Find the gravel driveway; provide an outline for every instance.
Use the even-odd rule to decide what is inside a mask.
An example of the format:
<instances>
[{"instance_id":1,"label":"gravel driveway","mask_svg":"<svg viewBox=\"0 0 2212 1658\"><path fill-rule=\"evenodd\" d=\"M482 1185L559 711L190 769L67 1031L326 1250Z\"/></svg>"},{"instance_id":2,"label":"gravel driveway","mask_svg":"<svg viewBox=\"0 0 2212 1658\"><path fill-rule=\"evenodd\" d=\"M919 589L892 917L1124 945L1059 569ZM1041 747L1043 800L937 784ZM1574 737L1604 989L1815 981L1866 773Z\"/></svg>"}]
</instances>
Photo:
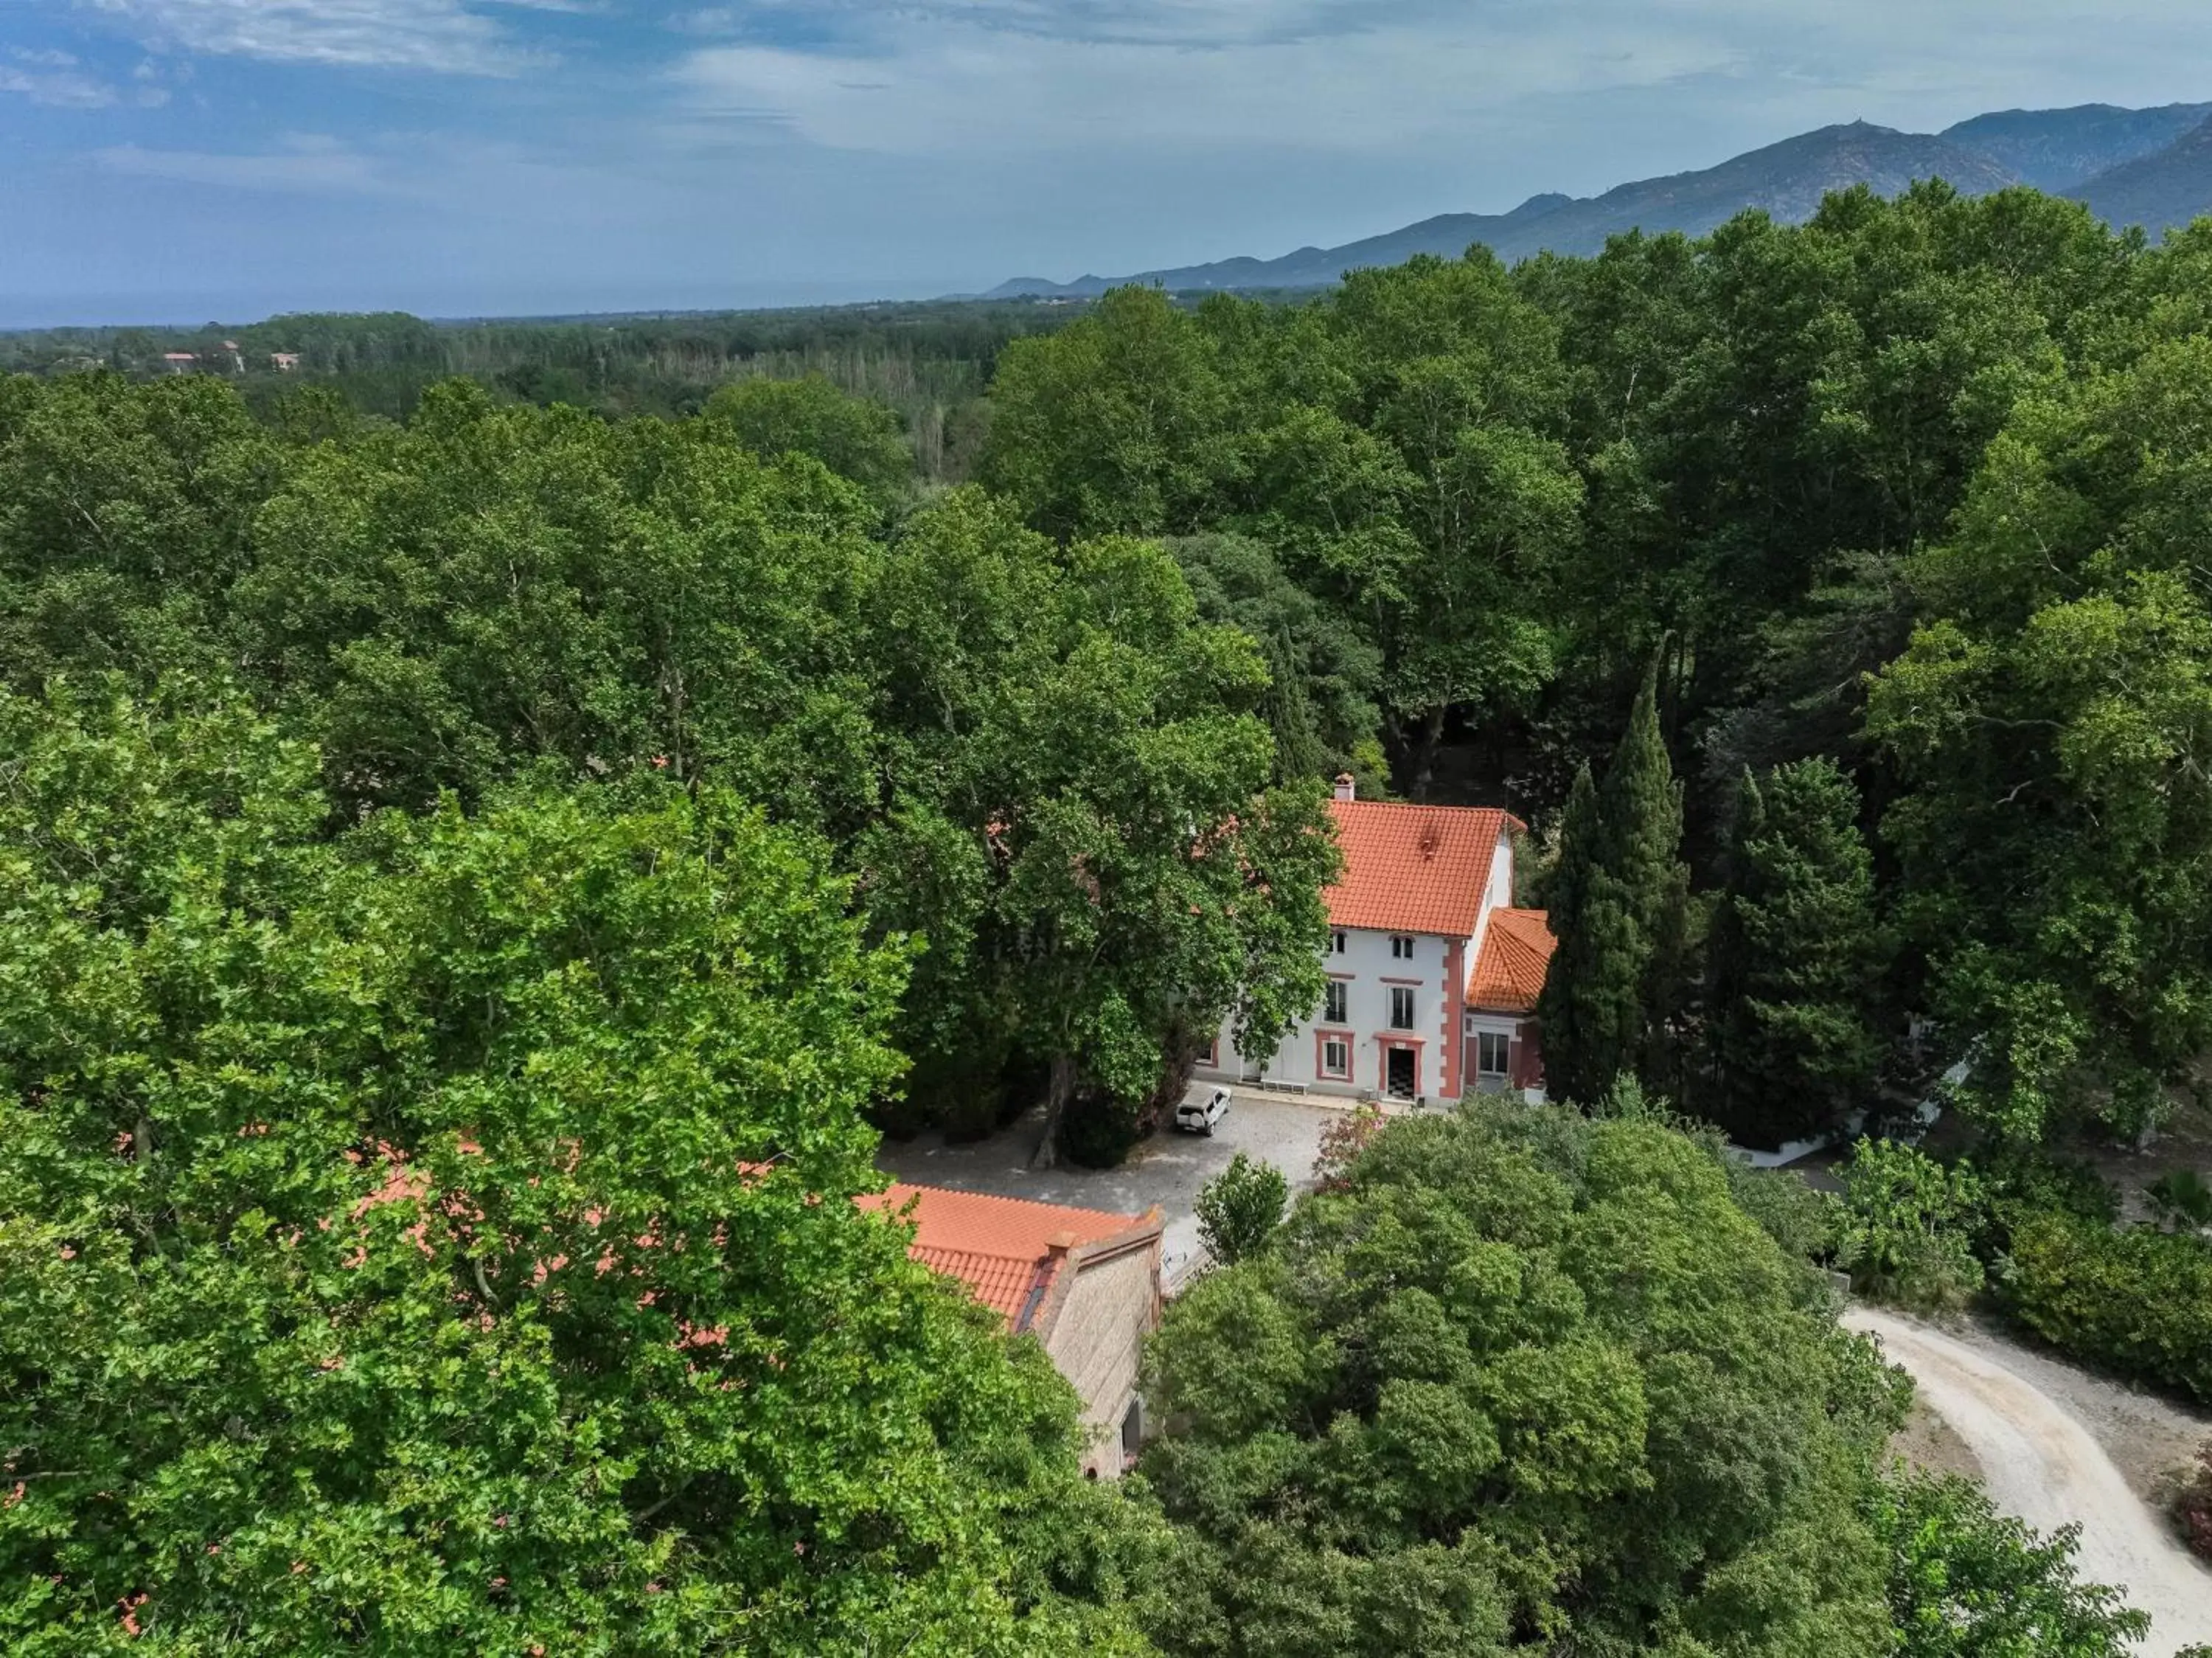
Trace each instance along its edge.
<instances>
[{"instance_id":1,"label":"gravel driveway","mask_svg":"<svg viewBox=\"0 0 2212 1658\"><path fill-rule=\"evenodd\" d=\"M1985 1336L1952 1333L1870 1308L1854 1307L1844 1316L1847 1326L1877 1337L1888 1357L1911 1374L1920 1397L1972 1451L1993 1503L2046 1534L2066 1524L2080 1524L2078 1567L2086 1578L2124 1588L2130 1602L2152 1616L2152 1632L2141 1649L2148 1658L2167 1658L2182 1646L2212 1642L2212 1576L2177 1540L2075 1412L2021 1373Z\"/></svg>"},{"instance_id":2,"label":"gravel driveway","mask_svg":"<svg viewBox=\"0 0 2212 1658\"><path fill-rule=\"evenodd\" d=\"M1309 1186L1322 1128L1344 1115L1346 1107L1314 1105L1273 1096L1240 1093L1211 1137L1164 1130L1138 1147L1118 1169L1089 1170L1069 1165L1032 1173L1027 1165L1043 1127L1041 1108L984 1141L948 1145L934 1132L902 1143L884 1141L877 1166L899 1180L1112 1211L1139 1213L1157 1204L1165 1214L1163 1271L1170 1289L1190 1271L1200 1253L1193 1205L1200 1188L1225 1167L1238 1151L1280 1168L1297 1192Z\"/></svg>"}]
</instances>

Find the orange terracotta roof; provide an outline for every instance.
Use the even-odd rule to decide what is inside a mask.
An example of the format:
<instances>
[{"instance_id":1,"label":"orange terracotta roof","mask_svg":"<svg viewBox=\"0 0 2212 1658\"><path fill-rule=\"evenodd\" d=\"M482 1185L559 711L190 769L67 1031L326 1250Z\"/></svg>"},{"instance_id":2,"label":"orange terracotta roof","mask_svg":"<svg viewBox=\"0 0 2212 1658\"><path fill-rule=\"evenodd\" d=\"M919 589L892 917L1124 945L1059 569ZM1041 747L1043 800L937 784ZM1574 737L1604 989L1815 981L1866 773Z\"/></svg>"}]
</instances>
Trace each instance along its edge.
<instances>
[{"instance_id":1,"label":"orange terracotta roof","mask_svg":"<svg viewBox=\"0 0 2212 1658\"><path fill-rule=\"evenodd\" d=\"M1500 908L1492 914L1468 985L1467 1003L1471 1009L1525 1014L1534 1009L1557 942L1549 929L1545 911Z\"/></svg>"},{"instance_id":2,"label":"orange terracotta roof","mask_svg":"<svg viewBox=\"0 0 2212 1658\"><path fill-rule=\"evenodd\" d=\"M1329 803L1345 866L1342 881L1326 893L1330 922L1335 926L1468 938L1474 931L1498 836L1518 823L1502 810L1338 800Z\"/></svg>"},{"instance_id":3,"label":"orange terracotta roof","mask_svg":"<svg viewBox=\"0 0 2212 1658\"><path fill-rule=\"evenodd\" d=\"M1056 1273L1052 1245L1077 1248L1117 1236L1145 1224L1149 1217L1048 1204L944 1188L896 1184L882 1193L860 1196L856 1201L861 1207L897 1215L913 1200L916 1234L908 1255L933 1270L962 1281L977 1301L998 1312L1011 1329L1024 1329Z\"/></svg>"},{"instance_id":4,"label":"orange terracotta roof","mask_svg":"<svg viewBox=\"0 0 2212 1658\"><path fill-rule=\"evenodd\" d=\"M909 1256L940 1275L961 1280L975 1301L998 1313L1010 1329L1015 1326L1030 1307L1032 1291L1048 1286L1054 1271L1048 1260L1042 1264L1035 1258L927 1247L916 1243L909 1247Z\"/></svg>"}]
</instances>

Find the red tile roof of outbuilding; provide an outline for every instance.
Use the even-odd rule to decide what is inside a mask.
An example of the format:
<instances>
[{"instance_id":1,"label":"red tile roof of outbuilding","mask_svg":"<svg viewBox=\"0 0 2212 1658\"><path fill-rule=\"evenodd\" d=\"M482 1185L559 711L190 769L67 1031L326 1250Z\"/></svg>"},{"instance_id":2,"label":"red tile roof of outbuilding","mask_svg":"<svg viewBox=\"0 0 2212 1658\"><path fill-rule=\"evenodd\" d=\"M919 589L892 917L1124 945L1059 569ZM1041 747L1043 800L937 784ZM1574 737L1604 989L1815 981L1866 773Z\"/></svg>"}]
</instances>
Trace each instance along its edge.
<instances>
[{"instance_id":1,"label":"red tile roof of outbuilding","mask_svg":"<svg viewBox=\"0 0 2212 1658\"><path fill-rule=\"evenodd\" d=\"M1519 824L1503 810L1339 800L1330 803L1345 867L1342 880L1325 894L1332 925L1437 936L1464 940L1474 936L1499 835Z\"/></svg>"},{"instance_id":2,"label":"red tile roof of outbuilding","mask_svg":"<svg viewBox=\"0 0 2212 1658\"><path fill-rule=\"evenodd\" d=\"M1548 927L1546 911L1500 908L1492 914L1468 985L1467 1005L1473 1009L1522 1014L1533 1011L1540 995L1556 942Z\"/></svg>"},{"instance_id":3,"label":"red tile roof of outbuilding","mask_svg":"<svg viewBox=\"0 0 2212 1658\"><path fill-rule=\"evenodd\" d=\"M944 1188L896 1184L884 1192L856 1198L860 1206L899 1215L912 1199L916 1234L908 1255L935 1271L963 1281L977 1301L998 1312L1012 1330L1022 1330L1069 1250L1103 1241L1157 1222L1157 1213L1143 1216L1054 1205Z\"/></svg>"}]
</instances>

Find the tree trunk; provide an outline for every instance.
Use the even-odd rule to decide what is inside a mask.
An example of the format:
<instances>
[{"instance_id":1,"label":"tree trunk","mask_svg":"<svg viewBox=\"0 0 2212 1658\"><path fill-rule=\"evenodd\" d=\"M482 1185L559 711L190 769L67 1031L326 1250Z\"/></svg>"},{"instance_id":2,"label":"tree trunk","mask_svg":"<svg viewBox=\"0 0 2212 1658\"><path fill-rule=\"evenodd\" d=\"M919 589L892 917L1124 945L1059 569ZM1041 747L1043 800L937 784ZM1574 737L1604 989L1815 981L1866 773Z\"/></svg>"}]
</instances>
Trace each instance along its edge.
<instances>
[{"instance_id":1,"label":"tree trunk","mask_svg":"<svg viewBox=\"0 0 2212 1658\"><path fill-rule=\"evenodd\" d=\"M1411 793L1415 802L1426 802L1432 786L1437 759L1441 747L1448 710L1446 704L1439 704L1433 706L1425 718L1413 760Z\"/></svg>"},{"instance_id":2,"label":"tree trunk","mask_svg":"<svg viewBox=\"0 0 2212 1658\"><path fill-rule=\"evenodd\" d=\"M1044 1131L1029 1165L1032 1170L1048 1170L1056 1167L1058 1155L1057 1139L1065 1109L1073 1092L1076 1064L1071 1052L1054 1053L1050 1064Z\"/></svg>"}]
</instances>

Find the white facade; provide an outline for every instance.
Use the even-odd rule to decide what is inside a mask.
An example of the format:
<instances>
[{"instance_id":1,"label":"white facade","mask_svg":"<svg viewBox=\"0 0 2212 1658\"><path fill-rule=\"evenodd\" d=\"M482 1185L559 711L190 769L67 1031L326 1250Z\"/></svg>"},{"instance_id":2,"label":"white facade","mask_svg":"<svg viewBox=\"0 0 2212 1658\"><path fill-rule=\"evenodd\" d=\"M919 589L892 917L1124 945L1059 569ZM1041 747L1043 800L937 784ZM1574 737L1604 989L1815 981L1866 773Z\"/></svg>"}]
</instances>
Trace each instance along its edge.
<instances>
[{"instance_id":1,"label":"white facade","mask_svg":"<svg viewBox=\"0 0 2212 1658\"><path fill-rule=\"evenodd\" d=\"M1268 1055L1249 1056L1238 1053L1226 1021L1210 1052L1201 1055L1196 1075L1212 1081L1293 1085L1311 1092L1352 1097L1455 1100L1473 1082L1478 1024L1512 1030L1514 1021L1468 1015L1464 1001L1469 974L1492 911L1512 903L1514 880L1511 840L1501 832L1492 855L1474 932L1467 937L1349 926L1335 927L1323 964L1342 1006L1337 1017L1326 999Z\"/></svg>"}]
</instances>

